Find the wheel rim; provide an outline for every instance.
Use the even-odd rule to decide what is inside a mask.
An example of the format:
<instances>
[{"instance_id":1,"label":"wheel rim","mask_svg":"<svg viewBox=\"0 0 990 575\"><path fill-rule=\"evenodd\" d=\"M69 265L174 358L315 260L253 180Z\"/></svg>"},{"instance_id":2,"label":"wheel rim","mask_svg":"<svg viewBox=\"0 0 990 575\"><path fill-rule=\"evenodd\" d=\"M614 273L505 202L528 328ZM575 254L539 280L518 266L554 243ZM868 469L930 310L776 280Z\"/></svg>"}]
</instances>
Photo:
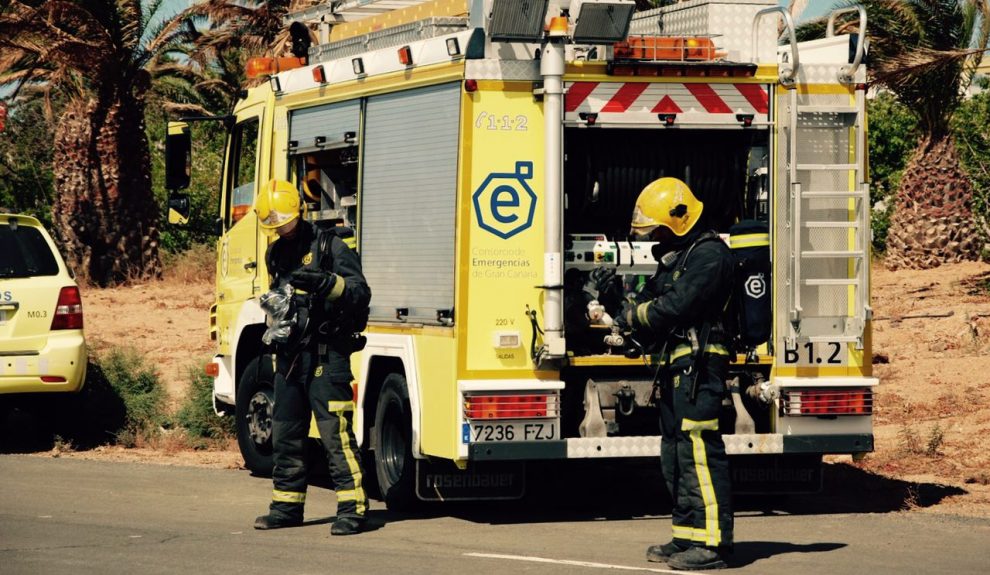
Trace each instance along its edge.
<instances>
[{"instance_id":1,"label":"wheel rim","mask_svg":"<svg viewBox=\"0 0 990 575\"><path fill-rule=\"evenodd\" d=\"M247 412L248 434L252 441L260 451L270 451L272 438L273 398L271 392L265 389L257 392L253 395L249 403Z\"/></svg>"},{"instance_id":2,"label":"wheel rim","mask_svg":"<svg viewBox=\"0 0 990 575\"><path fill-rule=\"evenodd\" d=\"M394 402L391 402L387 409L382 431L381 459L383 466L383 470L388 479L388 483L394 485L400 480L404 468L406 452L406 440L402 429L395 419L401 415Z\"/></svg>"}]
</instances>

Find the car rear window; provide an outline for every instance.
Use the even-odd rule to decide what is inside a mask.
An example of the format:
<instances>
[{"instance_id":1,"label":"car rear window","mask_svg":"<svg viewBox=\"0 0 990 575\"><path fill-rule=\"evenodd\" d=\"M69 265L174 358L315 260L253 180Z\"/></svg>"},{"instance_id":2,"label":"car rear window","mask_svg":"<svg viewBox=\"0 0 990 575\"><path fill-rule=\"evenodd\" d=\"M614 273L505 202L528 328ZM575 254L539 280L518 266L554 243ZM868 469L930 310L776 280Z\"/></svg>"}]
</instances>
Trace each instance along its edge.
<instances>
[{"instance_id":1,"label":"car rear window","mask_svg":"<svg viewBox=\"0 0 990 575\"><path fill-rule=\"evenodd\" d=\"M9 225L0 225L0 278L22 278L40 276L53 276L59 273L58 264L49 245L39 230L34 227L19 225L13 226Z\"/></svg>"}]
</instances>

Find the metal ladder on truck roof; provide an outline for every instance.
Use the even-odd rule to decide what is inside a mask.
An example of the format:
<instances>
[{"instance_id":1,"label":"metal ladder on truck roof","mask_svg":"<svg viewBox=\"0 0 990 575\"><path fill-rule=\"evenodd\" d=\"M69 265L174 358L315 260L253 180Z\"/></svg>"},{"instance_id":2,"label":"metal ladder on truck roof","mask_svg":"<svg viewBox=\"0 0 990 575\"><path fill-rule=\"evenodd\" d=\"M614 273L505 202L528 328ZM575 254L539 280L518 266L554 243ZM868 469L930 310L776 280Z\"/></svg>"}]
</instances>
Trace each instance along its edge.
<instances>
[{"instance_id":1,"label":"metal ladder on truck roof","mask_svg":"<svg viewBox=\"0 0 990 575\"><path fill-rule=\"evenodd\" d=\"M862 347L866 323L871 317L869 298L869 263L870 221L869 185L865 182L866 157L865 90L855 89L854 103L842 105L802 104L796 88L790 91L788 127L789 132L790 220L791 306L789 319L793 330L792 338L816 342L850 342ZM820 130L848 130L855 157L836 162L834 151L822 153L821 141L810 142L797 136ZM834 156L830 158L806 159L807 155ZM833 185L821 187L821 181L831 181ZM844 140L837 138L840 147Z\"/></svg>"},{"instance_id":2,"label":"metal ladder on truck roof","mask_svg":"<svg viewBox=\"0 0 990 575\"><path fill-rule=\"evenodd\" d=\"M332 25L345 22L350 22L422 4L433 0L332 0L321 4L287 14L283 20L286 25L292 22L299 22L318 25L320 45L330 42L330 29Z\"/></svg>"}]
</instances>

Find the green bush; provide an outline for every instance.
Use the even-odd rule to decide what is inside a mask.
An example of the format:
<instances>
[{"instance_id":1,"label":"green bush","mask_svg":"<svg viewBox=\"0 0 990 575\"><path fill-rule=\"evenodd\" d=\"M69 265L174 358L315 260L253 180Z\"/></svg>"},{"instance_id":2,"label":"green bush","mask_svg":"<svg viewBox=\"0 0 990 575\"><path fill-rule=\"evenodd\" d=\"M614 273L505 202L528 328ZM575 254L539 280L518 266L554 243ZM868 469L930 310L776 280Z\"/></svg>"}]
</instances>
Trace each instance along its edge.
<instances>
[{"instance_id":1,"label":"green bush","mask_svg":"<svg viewBox=\"0 0 990 575\"><path fill-rule=\"evenodd\" d=\"M953 117L952 125L953 133L962 164L972 180L974 191L973 209L978 221L987 229L987 223L990 218L990 134L986 128L990 123L990 91L984 91L964 101Z\"/></svg>"},{"instance_id":2,"label":"green bush","mask_svg":"<svg viewBox=\"0 0 990 575\"><path fill-rule=\"evenodd\" d=\"M882 92L868 102L869 132L868 130L870 194L871 205L879 209L872 209L873 252L880 253L885 252L887 233L896 198L895 194L905 167L917 145L918 133L917 121L910 111L889 92Z\"/></svg>"},{"instance_id":3,"label":"green bush","mask_svg":"<svg viewBox=\"0 0 990 575\"><path fill-rule=\"evenodd\" d=\"M213 406L213 379L203 372L201 364L188 367L188 372L190 383L186 397L176 416L176 423L183 428L193 447L204 448L209 445L209 440L223 440L233 437L235 432L233 418L216 416Z\"/></svg>"},{"instance_id":4,"label":"green bush","mask_svg":"<svg viewBox=\"0 0 990 575\"><path fill-rule=\"evenodd\" d=\"M125 415L123 427L115 434L118 442L130 448L143 440L151 439L163 425L167 424L166 405L166 391L154 367L149 364L137 350L130 348L112 348L100 362L103 375L111 388L123 403Z\"/></svg>"}]
</instances>

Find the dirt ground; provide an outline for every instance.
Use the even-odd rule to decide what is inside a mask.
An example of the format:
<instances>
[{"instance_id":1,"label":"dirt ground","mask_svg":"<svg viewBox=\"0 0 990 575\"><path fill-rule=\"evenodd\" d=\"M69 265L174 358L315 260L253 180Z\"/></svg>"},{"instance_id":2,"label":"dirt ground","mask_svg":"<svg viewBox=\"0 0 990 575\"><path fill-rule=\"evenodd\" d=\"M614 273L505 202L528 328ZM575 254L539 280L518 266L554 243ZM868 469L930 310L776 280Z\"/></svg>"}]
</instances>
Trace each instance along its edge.
<instances>
[{"instance_id":1,"label":"dirt ground","mask_svg":"<svg viewBox=\"0 0 990 575\"><path fill-rule=\"evenodd\" d=\"M873 349L876 375L880 380L875 399L876 451L861 462L851 463L848 457L833 457L825 478L838 484L836 492L857 491L872 499L882 494L896 498L892 508L917 509L931 512L990 517L990 452L981 443L990 433L990 265L981 263L963 263L925 271L888 271L880 264L873 264ZM87 289L83 295L87 338L97 353L114 346L130 345L143 352L156 364L175 404L185 393L190 365L200 369L215 348L208 335L208 311L213 299L213 284L167 281L110 289ZM108 447L60 456L137 460L142 462L236 468L243 464L233 442L227 449L205 451L171 448L167 441L158 449L127 449Z\"/></svg>"}]
</instances>

